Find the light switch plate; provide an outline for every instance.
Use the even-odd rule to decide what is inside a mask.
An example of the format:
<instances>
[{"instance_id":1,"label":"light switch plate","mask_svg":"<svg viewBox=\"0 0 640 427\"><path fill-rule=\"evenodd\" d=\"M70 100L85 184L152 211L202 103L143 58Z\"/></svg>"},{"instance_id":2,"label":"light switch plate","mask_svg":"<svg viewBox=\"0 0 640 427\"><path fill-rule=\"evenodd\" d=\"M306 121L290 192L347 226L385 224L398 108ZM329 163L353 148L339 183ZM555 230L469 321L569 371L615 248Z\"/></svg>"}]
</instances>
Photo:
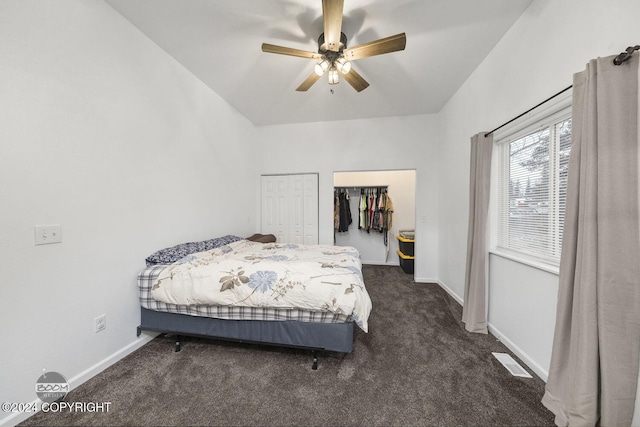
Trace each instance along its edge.
<instances>
[{"instance_id":1,"label":"light switch plate","mask_svg":"<svg viewBox=\"0 0 640 427\"><path fill-rule=\"evenodd\" d=\"M35 225L35 244L40 245L56 243L61 243L62 237L61 225Z\"/></svg>"}]
</instances>

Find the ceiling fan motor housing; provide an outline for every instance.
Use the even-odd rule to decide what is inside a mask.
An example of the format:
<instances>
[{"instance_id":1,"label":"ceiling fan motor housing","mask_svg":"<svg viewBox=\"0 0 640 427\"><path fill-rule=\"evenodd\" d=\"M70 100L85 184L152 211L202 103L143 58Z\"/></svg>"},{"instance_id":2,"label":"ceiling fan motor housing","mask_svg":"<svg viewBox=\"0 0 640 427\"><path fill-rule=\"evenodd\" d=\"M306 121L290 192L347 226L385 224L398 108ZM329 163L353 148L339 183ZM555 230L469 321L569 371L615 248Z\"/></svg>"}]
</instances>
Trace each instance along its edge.
<instances>
[{"instance_id":1,"label":"ceiling fan motor housing","mask_svg":"<svg viewBox=\"0 0 640 427\"><path fill-rule=\"evenodd\" d=\"M321 34L318 39L318 53L322 54L331 61L333 61L343 54L343 50L347 48L347 38L345 34L341 32L340 37L340 47L338 52L327 50L327 45L326 45L324 33Z\"/></svg>"}]
</instances>

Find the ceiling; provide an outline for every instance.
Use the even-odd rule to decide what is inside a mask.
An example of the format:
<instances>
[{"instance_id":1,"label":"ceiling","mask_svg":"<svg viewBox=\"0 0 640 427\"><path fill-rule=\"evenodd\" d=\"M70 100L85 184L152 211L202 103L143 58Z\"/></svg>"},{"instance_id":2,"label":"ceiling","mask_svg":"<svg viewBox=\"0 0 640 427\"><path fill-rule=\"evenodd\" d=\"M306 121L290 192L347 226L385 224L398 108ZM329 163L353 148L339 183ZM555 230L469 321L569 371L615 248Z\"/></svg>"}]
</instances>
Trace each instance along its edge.
<instances>
[{"instance_id":1,"label":"ceiling","mask_svg":"<svg viewBox=\"0 0 640 427\"><path fill-rule=\"evenodd\" d=\"M295 92L296 88L313 72L315 60L261 52L262 42L309 51L317 51L317 38L323 30L322 0L105 0L117 11L154 42L256 125L326 121L436 113L440 110L529 5L531 0L345 0L342 30L348 38L348 48L405 31L407 39L406 50L353 61L353 68L371 84L359 94L345 80L336 85L328 85L326 74L306 92Z\"/></svg>"}]
</instances>

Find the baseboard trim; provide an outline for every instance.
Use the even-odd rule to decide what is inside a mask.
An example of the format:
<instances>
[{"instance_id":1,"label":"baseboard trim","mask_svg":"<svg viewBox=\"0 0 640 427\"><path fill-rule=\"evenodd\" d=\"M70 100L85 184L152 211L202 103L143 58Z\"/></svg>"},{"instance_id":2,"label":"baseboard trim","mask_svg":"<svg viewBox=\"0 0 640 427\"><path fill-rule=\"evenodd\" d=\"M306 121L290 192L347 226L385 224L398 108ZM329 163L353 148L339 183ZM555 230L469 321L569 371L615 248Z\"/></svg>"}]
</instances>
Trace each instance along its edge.
<instances>
[{"instance_id":1,"label":"baseboard trim","mask_svg":"<svg viewBox=\"0 0 640 427\"><path fill-rule=\"evenodd\" d=\"M437 279L435 278L434 278L415 277L414 278L414 282L419 283L438 283Z\"/></svg>"},{"instance_id":2,"label":"baseboard trim","mask_svg":"<svg viewBox=\"0 0 640 427\"><path fill-rule=\"evenodd\" d=\"M442 288L455 300L460 304L463 305L463 298L462 298L458 295L450 288L442 282L438 280L435 282Z\"/></svg>"},{"instance_id":3,"label":"baseboard trim","mask_svg":"<svg viewBox=\"0 0 640 427\"><path fill-rule=\"evenodd\" d=\"M117 362L143 346L155 338L159 334L155 333L144 332L141 336L131 343L122 348L79 374L68 380L69 388L71 391ZM12 427L18 425L36 413L29 413L23 412L21 413L13 413L6 417L0 420L0 426L5 427ZM40 408L40 400L36 399L30 403Z\"/></svg>"},{"instance_id":4,"label":"baseboard trim","mask_svg":"<svg viewBox=\"0 0 640 427\"><path fill-rule=\"evenodd\" d=\"M399 263L397 262L391 262L373 261L369 261L363 260L360 262L364 265L386 266L399 266Z\"/></svg>"},{"instance_id":5,"label":"baseboard trim","mask_svg":"<svg viewBox=\"0 0 640 427\"><path fill-rule=\"evenodd\" d=\"M530 369L539 377L546 382L548 377L548 371L541 366L517 345L490 322L488 322L488 331L498 339L517 356L522 360L525 365ZM437 283L454 299L463 306L464 300L450 288L438 279Z\"/></svg>"},{"instance_id":6,"label":"baseboard trim","mask_svg":"<svg viewBox=\"0 0 640 427\"><path fill-rule=\"evenodd\" d=\"M538 377L540 377L546 384L548 377L548 371L537 363L525 352L505 335L489 322L488 327L489 332L497 338L526 364L528 368L534 371Z\"/></svg>"},{"instance_id":7,"label":"baseboard trim","mask_svg":"<svg viewBox=\"0 0 640 427\"><path fill-rule=\"evenodd\" d=\"M118 361L132 353L155 338L159 333L149 333L145 332L139 336L140 338L121 349L82 372L69 380L70 389L72 390L98 374Z\"/></svg>"}]
</instances>

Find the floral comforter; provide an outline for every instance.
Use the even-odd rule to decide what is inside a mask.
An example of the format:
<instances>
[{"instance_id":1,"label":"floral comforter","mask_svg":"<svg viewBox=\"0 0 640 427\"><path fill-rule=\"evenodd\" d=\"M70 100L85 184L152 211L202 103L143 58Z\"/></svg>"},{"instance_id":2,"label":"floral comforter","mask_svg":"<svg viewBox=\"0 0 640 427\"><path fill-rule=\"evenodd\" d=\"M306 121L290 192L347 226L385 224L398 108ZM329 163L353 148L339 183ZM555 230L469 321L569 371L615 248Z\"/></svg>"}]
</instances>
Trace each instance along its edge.
<instances>
[{"instance_id":1,"label":"floral comforter","mask_svg":"<svg viewBox=\"0 0 640 427\"><path fill-rule=\"evenodd\" d=\"M166 267L160 274L151 291L152 296L155 300L178 305L237 305L255 307L295 308L316 311L320 310L349 315L362 330L368 331L367 321L372 305L363 281L359 253L355 248L324 245L266 244L242 240L211 250L189 255Z\"/></svg>"}]
</instances>

